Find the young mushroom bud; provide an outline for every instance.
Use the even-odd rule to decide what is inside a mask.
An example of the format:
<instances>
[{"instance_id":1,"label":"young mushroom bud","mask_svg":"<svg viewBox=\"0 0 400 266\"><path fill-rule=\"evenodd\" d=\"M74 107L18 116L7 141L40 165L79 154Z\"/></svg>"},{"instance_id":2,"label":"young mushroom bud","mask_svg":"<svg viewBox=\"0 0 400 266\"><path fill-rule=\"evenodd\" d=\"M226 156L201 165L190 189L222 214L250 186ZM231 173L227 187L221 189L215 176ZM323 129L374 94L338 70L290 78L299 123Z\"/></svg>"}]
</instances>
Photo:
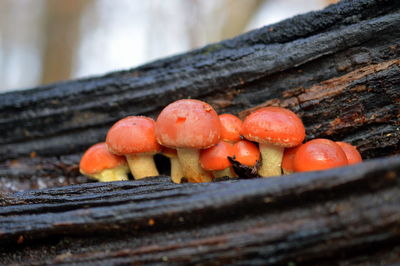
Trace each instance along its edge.
<instances>
[{"instance_id":1,"label":"young mushroom bud","mask_svg":"<svg viewBox=\"0 0 400 266\"><path fill-rule=\"evenodd\" d=\"M171 178L174 183L181 183L181 180L183 176L182 168L181 166L178 158L176 149L166 148L168 147L162 147L162 154L170 159L170 163L171 169L170 174Z\"/></svg>"},{"instance_id":2,"label":"young mushroom bud","mask_svg":"<svg viewBox=\"0 0 400 266\"><path fill-rule=\"evenodd\" d=\"M288 109L277 107L267 107L257 110L246 117L243 123L242 135L247 139L259 143L262 160L262 164L259 170L259 173L262 177L277 176L281 175L281 166L284 148L290 148L298 145L305 139L305 129L303 123L297 115Z\"/></svg>"},{"instance_id":3,"label":"young mushroom bud","mask_svg":"<svg viewBox=\"0 0 400 266\"><path fill-rule=\"evenodd\" d=\"M302 145L300 145L293 148L291 148L285 149L282 161L282 170L285 175L287 175L291 174L295 172L294 165L294 158L297 151L300 147Z\"/></svg>"},{"instance_id":4,"label":"young mushroom bud","mask_svg":"<svg viewBox=\"0 0 400 266\"><path fill-rule=\"evenodd\" d=\"M240 131L241 133L242 126L242 122L239 118L234 115L230 114L223 114L219 115L221 126L221 140L232 143L234 143L241 140Z\"/></svg>"},{"instance_id":5,"label":"young mushroom bud","mask_svg":"<svg viewBox=\"0 0 400 266\"><path fill-rule=\"evenodd\" d=\"M231 164L228 158L234 156L233 144L221 140L218 144L207 149L201 151L200 156L200 163L203 169L213 172L214 177L233 177L234 175L231 168Z\"/></svg>"},{"instance_id":6,"label":"young mushroom bud","mask_svg":"<svg viewBox=\"0 0 400 266\"><path fill-rule=\"evenodd\" d=\"M199 161L199 150L208 148L218 143L220 137L221 127L218 115L212 107L208 104L198 100L185 99L179 100L170 104L164 108L158 117L156 123L156 136L159 143L164 146L171 148L177 149L178 157L181 164L184 176L191 181L200 182L208 182L212 179L210 174L201 168Z\"/></svg>"},{"instance_id":7,"label":"young mushroom bud","mask_svg":"<svg viewBox=\"0 0 400 266\"><path fill-rule=\"evenodd\" d=\"M255 166L258 160L259 162L260 158L260 153L258 147L253 143L249 141L245 140L241 140L234 144L234 154L235 160L239 162L240 164L245 165L251 167Z\"/></svg>"},{"instance_id":8,"label":"young mushroom bud","mask_svg":"<svg viewBox=\"0 0 400 266\"><path fill-rule=\"evenodd\" d=\"M358 163L362 162L362 158L356 147L348 143L344 142L336 142L343 150L346 155L348 162L349 165Z\"/></svg>"},{"instance_id":9,"label":"young mushroom bud","mask_svg":"<svg viewBox=\"0 0 400 266\"><path fill-rule=\"evenodd\" d=\"M157 142L155 136L155 123L153 119L142 116L130 116L116 122L110 129L107 134L106 141L109 151L118 155L125 155L131 172L135 179L139 179L151 176L155 176L159 175L158 171L154 162L153 156L161 150L161 146Z\"/></svg>"},{"instance_id":10,"label":"young mushroom bud","mask_svg":"<svg viewBox=\"0 0 400 266\"><path fill-rule=\"evenodd\" d=\"M344 166L348 165L348 161L346 155L340 146L333 141L326 139L314 139L300 146L295 155L294 162L294 168L296 172L298 172L324 170L332 168Z\"/></svg>"},{"instance_id":11,"label":"young mushroom bud","mask_svg":"<svg viewBox=\"0 0 400 266\"><path fill-rule=\"evenodd\" d=\"M81 159L80 164L80 172L84 175L98 180L103 182L114 181L128 180L129 169L126 162L125 158L122 156L118 156L110 153L105 143L97 143L89 148L84 154Z\"/></svg>"}]
</instances>

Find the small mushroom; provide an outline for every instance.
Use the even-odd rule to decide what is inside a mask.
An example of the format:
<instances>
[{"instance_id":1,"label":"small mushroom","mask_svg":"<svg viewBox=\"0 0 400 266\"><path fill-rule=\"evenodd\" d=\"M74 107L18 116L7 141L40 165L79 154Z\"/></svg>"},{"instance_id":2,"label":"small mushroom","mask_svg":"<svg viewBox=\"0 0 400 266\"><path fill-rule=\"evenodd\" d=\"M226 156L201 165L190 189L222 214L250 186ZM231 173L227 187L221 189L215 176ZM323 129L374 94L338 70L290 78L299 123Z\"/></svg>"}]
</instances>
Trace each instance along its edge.
<instances>
[{"instance_id":1,"label":"small mushroom","mask_svg":"<svg viewBox=\"0 0 400 266\"><path fill-rule=\"evenodd\" d=\"M326 139L314 139L300 146L295 155L294 162L294 168L296 172L298 172L324 170L332 168L344 166L348 165L348 161L346 155L340 146L333 141Z\"/></svg>"},{"instance_id":2,"label":"small mushroom","mask_svg":"<svg viewBox=\"0 0 400 266\"><path fill-rule=\"evenodd\" d=\"M234 177L231 166L232 165L228 158L234 156L233 144L221 140L218 144L207 149L202 150L200 154L200 163L203 169L207 170L212 172L215 178L222 177Z\"/></svg>"},{"instance_id":3,"label":"small mushroom","mask_svg":"<svg viewBox=\"0 0 400 266\"><path fill-rule=\"evenodd\" d=\"M236 175L240 178L253 178L260 177L258 171L260 164L260 154L259 149L257 145L249 141L245 140L241 140L234 144L234 156L227 159L232 163L232 167Z\"/></svg>"},{"instance_id":4,"label":"small mushroom","mask_svg":"<svg viewBox=\"0 0 400 266\"><path fill-rule=\"evenodd\" d=\"M348 162L349 165L354 164L356 164L362 162L362 158L360 153L359 152L356 147L348 143L344 142L336 142L343 150L346 155Z\"/></svg>"},{"instance_id":5,"label":"small mushroom","mask_svg":"<svg viewBox=\"0 0 400 266\"><path fill-rule=\"evenodd\" d=\"M295 172L294 167L294 158L297 151L300 147L302 145L300 145L293 148L288 148L284 150L284 153L282 161L282 170L285 175L287 175L291 174Z\"/></svg>"},{"instance_id":6,"label":"small mushroom","mask_svg":"<svg viewBox=\"0 0 400 266\"><path fill-rule=\"evenodd\" d=\"M98 143L90 147L84 154L81 159L79 167L82 174L97 180L104 182L113 181L128 180L128 176L129 170L127 163L124 157L120 156L110 153L105 143L104 142Z\"/></svg>"},{"instance_id":7,"label":"small mushroom","mask_svg":"<svg viewBox=\"0 0 400 266\"><path fill-rule=\"evenodd\" d=\"M234 144L234 152L235 160L244 165L251 167L255 166L256 164L260 159L260 155L259 148L253 143L249 141L245 140L241 140Z\"/></svg>"},{"instance_id":8,"label":"small mushroom","mask_svg":"<svg viewBox=\"0 0 400 266\"><path fill-rule=\"evenodd\" d=\"M170 104L163 109L156 121L156 136L159 143L164 146L171 148L177 149L178 157L181 164L184 176L190 181L199 182L209 182L212 178L211 174L202 169L199 162L199 150L208 148L218 143L220 137L221 127L219 117L213 108L208 104L199 100L183 99Z\"/></svg>"},{"instance_id":9,"label":"small mushroom","mask_svg":"<svg viewBox=\"0 0 400 266\"><path fill-rule=\"evenodd\" d=\"M305 139L305 128L300 118L293 112L287 109L279 107L265 107L267 108L262 108L252 113L245 118L242 128L242 135L247 139L259 143L259 146L262 158L262 164L259 170L259 173L262 177L277 176L281 175L281 166L284 148L294 147L300 144Z\"/></svg>"},{"instance_id":10,"label":"small mushroom","mask_svg":"<svg viewBox=\"0 0 400 266\"><path fill-rule=\"evenodd\" d=\"M220 114L219 117L221 124L221 139L227 142L235 143L236 142L241 140L240 131L241 133L242 126L242 122L237 116L230 114Z\"/></svg>"},{"instance_id":11,"label":"small mushroom","mask_svg":"<svg viewBox=\"0 0 400 266\"><path fill-rule=\"evenodd\" d=\"M170 159L171 169L170 175L173 182L176 183L181 183L181 180L183 176L182 168L181 166L178 158L176 149L166 148L168 147L162 147L162 154Z\"/></svg>"},{"instance_id":12,"label":"small mushroom","mask_svg":"<svg viewBox=\"0 0 400 266\"><path fill-rule=\"evenodd\" d=\"M155 136L155 123L153 119L142 116L130 116L116 122L110 129L107 134L106 143L110 152L119 155L125 155L131 172L135 179L141 179L146 177L159 175L158 171L154 162L153 156L161 150L161 146L157 142Z\"/></svg>"}]
</instances>

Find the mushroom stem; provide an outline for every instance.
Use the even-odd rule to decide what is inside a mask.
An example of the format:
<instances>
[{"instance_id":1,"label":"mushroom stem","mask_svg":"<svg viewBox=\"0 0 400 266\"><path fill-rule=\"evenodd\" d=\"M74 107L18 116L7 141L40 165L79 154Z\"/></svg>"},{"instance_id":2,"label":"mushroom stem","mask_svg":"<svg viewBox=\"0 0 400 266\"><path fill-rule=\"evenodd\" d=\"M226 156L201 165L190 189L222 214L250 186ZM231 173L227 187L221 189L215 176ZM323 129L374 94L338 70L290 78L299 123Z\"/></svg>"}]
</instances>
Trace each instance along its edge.
<instances>
[{"instance_id":1,"label":"mushroom stem","mask_svg":"<svg viewBox=\"0 0 400 266\"><path fill-rule=\"evenodd\" d=\"M213 171L213 174L215 178L223 177L228 176L226 177L231 177L231 178L235 176L232 174L231 167L228 167L222 170L217 170Z\"/></svg>"},{"instance_id":2,"label":"mushroom stem","mask_svg":"<svg viewBox=\"0 0 400 266\"><path fill-rule=\"evenodd\" d=\"M171 169L171 178L174 183L181 183L181 180L184 175L183 174L182 168L180 163L178 157L174 156L172 157L170 157Z\"/></svg>"},{"instance_id":3,"label":"mushroom stem","mask_svg":"<svg viewBox=\"0 0 400 266\"><path fill-rule=\"evenodd\" d=\"M96 174L94 174L88 175L91 177L100 181L101 182L121 181L129 180L127 174L129 171L128 167L125 163L125 165L121 165L114 168L108 169L106 169Z\"/></svg>"},{"instance_id":4,"label":"mushroom stem","mask_svg":"<svg viewBox=\"0 0 400 266\"><path fill-rule=\"evenodd\" d=\"M212 181L211 174L202 169L199 162L199 152L197 149L185 148L177 148L177 152L184 176L197 182L208 182Z\"/></svg>"},{"instance_id":5,"label":"mushroom stem","mask_svg":"<svg viewBox=\"0 0 400 266\"><path fill-rule=\"evenodd\" d=\"M282 170L282 171L284 175L289 175L294 173L294 171L284 169L283 167Z\"/></svg>"},{"instance_id":6,"label":"mushroom stem","mask_svg":"<svg viewBox=\"0 0 400 266\"><path fill-rule=\"evenodd\" d=\"M153 155L152 153L146 153L144 154L143 153L139 154L125 155L131 172L135 180L136 179L140 179L151 176L157 176L159 175L158 171L154 162Z\"/></svg>"},{"instance_id":7,"label":"mushroom stem","mask_svg":"<svg viewBox=\"0 0 400 266\"><path fill-rule=\"evenodd\" d=\"M262 164L259 170L259 173L262 177L279 176L281 175L281 167L284 149L284 148L280 146L263 143L260 143L259 145L262 158Z\"/></svg>"}]
</instances>

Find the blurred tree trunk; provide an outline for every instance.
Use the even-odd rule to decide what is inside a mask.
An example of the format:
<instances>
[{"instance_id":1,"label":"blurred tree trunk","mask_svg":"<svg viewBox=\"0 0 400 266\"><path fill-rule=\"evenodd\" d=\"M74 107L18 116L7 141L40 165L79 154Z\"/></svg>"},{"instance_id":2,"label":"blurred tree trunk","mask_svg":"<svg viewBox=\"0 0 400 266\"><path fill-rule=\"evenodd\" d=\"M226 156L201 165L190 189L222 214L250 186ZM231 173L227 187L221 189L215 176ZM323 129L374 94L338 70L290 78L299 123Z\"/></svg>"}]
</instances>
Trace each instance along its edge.
<instances>
[{"instance_id":1,"label":"blurred tree trunk","mask_svg":"<svg viewBox=\"0 0 400 266\"><path fill-rule=\"evenodd\" d=\"M91 0L56 1L50 0L46 0L46 10L44 30L44 47L41 83L48 83L60 80L67 79L71 76L72 69L76 52L79 46L80 36L80 19L86 7L90 4Z\"/></svg>"},{"instance_id":2,"label":"blurred tree trunk","mask_svg":"<svg viewBox=\"0 0 400 266\"><path fill-rule=\"evenodd\" d=\"M204 2L197 0L193 0L189 1L185 1L186 7L186 22L190 48L197 48L207 43L211 43L220 41L224 39L231 38L240 34L244 31L246 27L259 8L267 0L249 0L245 1L227 0L220 1L213 4L211 11L209 11L209 7Z\"/></svg>"},{"instance_id":3,"label":"blurred tree trunk","mask_svg":"<svg viewBox=\"0 0 400 266\"><path fill-rule=\"evenodd\" d=\"M266 0L251 0L245 1L229 0L225 0L224 5L225 9L219 12L225 12L225 20L221 28L221 39L225 39L234 37L243 32L250 21L257 11Z\"/></svg>"}]
</instances>

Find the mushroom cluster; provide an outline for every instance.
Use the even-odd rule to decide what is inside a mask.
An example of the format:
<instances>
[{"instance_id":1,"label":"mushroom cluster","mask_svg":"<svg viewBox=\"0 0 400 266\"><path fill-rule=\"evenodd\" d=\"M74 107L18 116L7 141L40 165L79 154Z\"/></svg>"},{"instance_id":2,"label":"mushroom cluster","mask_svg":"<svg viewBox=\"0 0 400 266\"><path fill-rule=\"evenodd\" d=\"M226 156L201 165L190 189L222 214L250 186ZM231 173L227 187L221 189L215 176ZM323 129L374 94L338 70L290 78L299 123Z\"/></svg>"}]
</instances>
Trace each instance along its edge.
<instances>
[{"instance_id":1,"label":"mushroom cluster","mask_svg":"<svg viewBox=\"0 0 400 266\"><path fill-rule=\"evenodd\" d=\"M190 99L183 99L170 104L163 109L156 120L142 116L129 116L118 121L108 131L105 142L95 144L84 153L80 163L80 170L82 174L101 181L110 181L127 180L130 172L135 180L160 174L152 156L158 153L170 159L171 171L170 175L173 182L181 183L184 177L189 182L208 182L218 177L235 177L240 175L237 165L255 171L260 177L269 177L298 172L323 170L357 163L362 161L361 155L353 145L343 142L336 142L326 139L316 139L303 143L306 135L304 126L300 118L290 110L279 107L267 107L258 109L246 117L243 122L237 117L231 114L224 114L218 115L210 105L202 101Z\"/></svg>"}]
</instances>

